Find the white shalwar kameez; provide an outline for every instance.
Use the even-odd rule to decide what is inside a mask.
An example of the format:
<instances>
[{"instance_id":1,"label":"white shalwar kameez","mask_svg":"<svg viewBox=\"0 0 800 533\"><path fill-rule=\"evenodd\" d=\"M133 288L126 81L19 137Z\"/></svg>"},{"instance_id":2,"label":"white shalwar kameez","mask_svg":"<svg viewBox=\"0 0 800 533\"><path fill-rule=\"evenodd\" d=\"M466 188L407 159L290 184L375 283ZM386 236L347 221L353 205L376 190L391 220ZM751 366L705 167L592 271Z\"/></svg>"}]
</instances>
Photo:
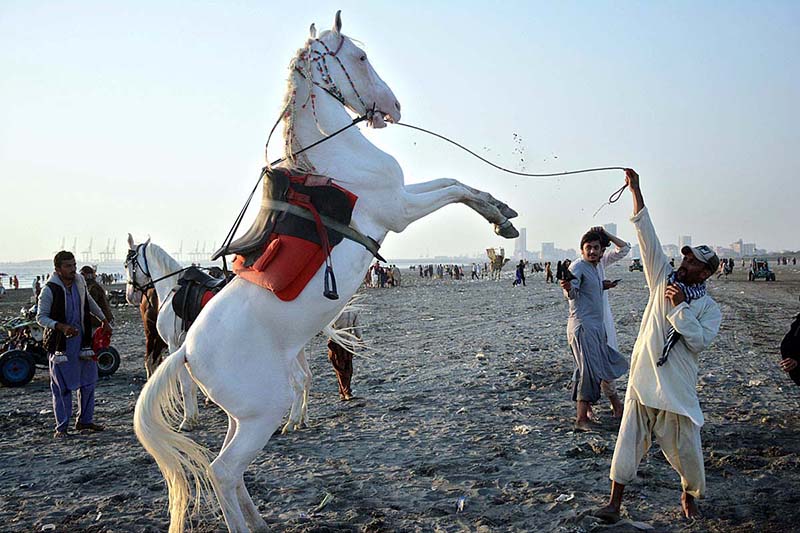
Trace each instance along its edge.
<instances>
[{"instance_id":1,"label":"white shalwar kameez","mask_svg":"<svg viewBox=\"0 0 800 533\"><path fill-rule=\"evenodd\" d=\"M683 302L674 307L665 297L668 276L673 270L662 249L647 209L643 209L631 218L637 230L645 276L650 292L649 300L643 316L638 337L631 357L629 378L624 411L612 461L610 479L626 486L635 479L638 466L650 446L652 432L668 461L680 475L683 491L696 498L701 498L705 491L705 478L700 435L700 429L704 422L696 390L699 353L708 347L717 334L721 323L721 314L718 304L707 294L688 303ZM660 368L656 364L662 354L665 338L671 324L682 337L670 351L668 361Z\"/></svg>"}]
</instances>

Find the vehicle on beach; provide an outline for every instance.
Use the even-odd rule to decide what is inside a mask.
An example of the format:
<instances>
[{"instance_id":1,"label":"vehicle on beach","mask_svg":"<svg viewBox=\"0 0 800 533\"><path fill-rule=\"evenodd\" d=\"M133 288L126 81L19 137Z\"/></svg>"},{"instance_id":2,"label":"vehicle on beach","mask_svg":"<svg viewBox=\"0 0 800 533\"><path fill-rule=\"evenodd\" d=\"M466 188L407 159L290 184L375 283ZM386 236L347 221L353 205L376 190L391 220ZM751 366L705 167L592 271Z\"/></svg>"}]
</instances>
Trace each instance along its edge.
<instances>
[{"instance_id":1,"label":"vehicle on beach","mask_svg":"<svg viewBox=\"0 0 800 533\"><path fill-rule=\"evenodd\" d=\"M769 269L768 260L755 258L751 260L751 262L748 277L749 281L753 281L757 279L765 279L765 281L776 281L775 273Z\"/></svg>"},{"instance_id":2,"label":"vehicle on beach","mask_svg":"<svg viewBox=\"0 0 800 533\"><path fill-rule=\"evenodd\" d=\"M0 382L3 386L12 387L20 387L25 385L33 379L37 367L48 368L48 354L42 345L43 329L34 319L35 311L23 308L20 316L14 318L2 324L2 330L0 340ZM109 346L96 353L99 377L109 376L115 373L119 366L121 361L118 351L113 346Z\"/></svg>"},{"instance_id":3,"label":"vehicle on beach","mask_svg":"<svg viewBox=\"0 0 800 533\"><path fill-rule=\"evenodd\" d=\"M629 266L629 272L638 271L643 272L643 266L640 259L638 258L634 258L636 259L632 259L632 261L630 265Z\"/></svg>"},{"instance_id":4,"label":"vehicle on beach","mask_svg":"<svg viewBox=\"0 0 800 533\"><path fill-rule=\"evenodd\" d=\"M116 307L128 305L127 303L124 289L114 289L107 291L108 304Z\"/></svg>"}]
</instances>

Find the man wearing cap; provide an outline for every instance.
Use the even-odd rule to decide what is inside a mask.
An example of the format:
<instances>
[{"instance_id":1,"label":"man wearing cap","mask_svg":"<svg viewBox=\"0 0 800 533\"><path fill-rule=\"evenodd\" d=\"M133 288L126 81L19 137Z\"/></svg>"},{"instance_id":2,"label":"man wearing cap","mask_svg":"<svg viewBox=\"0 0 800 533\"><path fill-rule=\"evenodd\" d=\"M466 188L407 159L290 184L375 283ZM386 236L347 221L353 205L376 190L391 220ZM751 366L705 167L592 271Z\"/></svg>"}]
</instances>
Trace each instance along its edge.
<instances>
[{"instance_id":1,"label":"man wearing cap","mask_svg":"<svg viewBox=\"0 0 800 533\"><path fill-rule=\"evenodd\" d=\"M682 489L681 503L684 515L688 518L698 517L699 513L695 500L702 497L705 491L705 477L700 435L700 429L704 422L696 390L699 354L708 347L717 334L721 323L721 313L718 305L706 292L705 281L718 269L719 259L708 246L682 248L683 260L677 270L673 269L664 253L644 203L636 171L626 169L626 183L632 192L634 205L632 221L637 231L644 271L650 294L631 358L629 379L624 412L611 465L611 495L608 505L595 511L595 515L609 521L618 520L625 485L634 481L639 464L649 449L653 433L669 463L680 474Z\"/></svg>"},{"instance_id":2,"label":"man wearing cap","mask_svg":"<svg viewBox=\"0 0 800 533\"><path fill-rule=\"evenodd\" d=\"M84 265L80 270L80 272L86 282L86 285L90 295L100 308L109 324L113 325L114 321L113 314L107 298L105 290L96 280L96 272L92 266ZM101 324L100 320L92 315L92 327L99 327Z\"/></svg>"}]
</instances>

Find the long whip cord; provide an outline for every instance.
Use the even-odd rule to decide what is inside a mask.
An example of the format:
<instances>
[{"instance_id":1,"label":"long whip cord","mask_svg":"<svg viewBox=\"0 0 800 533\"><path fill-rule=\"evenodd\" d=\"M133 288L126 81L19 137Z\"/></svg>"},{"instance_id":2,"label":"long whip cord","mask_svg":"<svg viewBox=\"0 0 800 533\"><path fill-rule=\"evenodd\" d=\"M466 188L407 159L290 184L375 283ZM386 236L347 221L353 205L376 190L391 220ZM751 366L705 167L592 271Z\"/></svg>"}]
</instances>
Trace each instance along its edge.
<instances>
[{"instance_id":1,"label":"long whip cord","mask_svg":"<svg viewBox=\"0 0 800 533\"><path fill-rule=\"evenodd\" d=\"M507 173L524 177L530 177L545 178L595 172L620 170L625 171L625 167L614 166L606 167L599 167L551 173L528 173L512 170L501 166L483 157L459 143L445 136L420 127L398 122L394 124L432 135L453 145L465 151L485 163L499 170ZM611 194L607 202L601 205L594 214L593 217L597 215L603 207L617 202L620 198L627 185L626 184Z\"/></svg>"}]
</instances>

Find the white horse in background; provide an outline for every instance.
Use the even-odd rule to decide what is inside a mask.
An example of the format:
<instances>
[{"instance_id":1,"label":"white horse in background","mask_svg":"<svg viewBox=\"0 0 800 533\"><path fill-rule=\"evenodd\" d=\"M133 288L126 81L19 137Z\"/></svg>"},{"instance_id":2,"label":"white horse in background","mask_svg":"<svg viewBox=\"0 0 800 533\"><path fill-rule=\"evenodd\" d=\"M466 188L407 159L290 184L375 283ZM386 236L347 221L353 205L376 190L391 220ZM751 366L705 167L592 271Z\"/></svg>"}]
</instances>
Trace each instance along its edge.
<instances>
[{"instance_id":1,"label":"white horse in background","mask_svg":"<svg viewBox=\"0 0 800 533\"><path fill-rule=\"evenodd\" d=\"M144 293L142 288L152 285L157 293L159 306L156 327L159 335L167 344L171 354L182 345L185 334L181 331L180 322L172 307L172 298L178 287L178 275L169 275L183 270L182 265L156 244L151 243L149 237L146 242L136 245L131 235L128 234L129 251L125 262L126 280L126 299L128 303L137 307L141 304ZM197 387L187 370L181 369L178 374L182 396L184 415L179 427L180 431L188 431L194 428L198 422Z\"/></svg>"},{"instance_id":2,"label":"white horse in background","mask_svg":"<svg viewBox=\"0 0 800 533\"><path fill-rule=\"evenodd\" d=\"M172 306L172 299L178 288L179 273L184 268L162 248L148 240L137 245L128 233L129 252L125 264L127 282L126 299L132 305L138 306L144 296L141 288L153 284L160 303L158 310L157 329L159 336L167 342L170 354L174 352L183 344L186 333L182 327L182 321L176 314ZM303 350L301 350L293 365L291 373L293 395L294 397L288 420L283 429L282 434L308 425L308 400L312 376ZM197 401L197 387L185 367L179 373L179 378L183 402L184 416L179 426L180 431L191 431L197 427L199 420L199 413ZM331 330L333 326L326 326L325 333L332 337L341 334Z\"/></svg>"},{"instance_id":3,"label":"white horse in background","mask_svg":"<svg viewBox=\"0 0 800 533\"><path fill-rule=\"evenodd\" d=\"M338 281L339 300L323 298L324 265L295 300L282 301L273 293L240 278L234 279L206 305L189 331L181 348L166 358L143 388L135 409L134 426L137 437L158 464L168 485L171 533L183 531L189 503L213 486L229 531L269 530L245 487L243 473L278 428L283 414L292 402L292 374L296 358L306 343L338 314L363 281L372 256L361 244L346 239L333 249L331 257ZM398 161L369 142L355 126L309 150L289 163L332 178L334 182L359 196L351 218L351 227L381 243L389 231L400 232L413 222L451 203L465 203L495 226L495 232L510 239L519 235L508 219L517 213L489 195L449 178L406 186ZM377 129L400 119L400 103L372 67L364 51L341 32L341 20L337 12L333 29L317 35L312 24L310 37L291 62L284 112L286 150L296 151L353 122L346 109L361 116L373 110L368 123ZM219 454L212 462L210 452L172 427L177 421L178 378L185 367L204 392L228 414L228 431Z\"/></svg>"}]
</instances>

